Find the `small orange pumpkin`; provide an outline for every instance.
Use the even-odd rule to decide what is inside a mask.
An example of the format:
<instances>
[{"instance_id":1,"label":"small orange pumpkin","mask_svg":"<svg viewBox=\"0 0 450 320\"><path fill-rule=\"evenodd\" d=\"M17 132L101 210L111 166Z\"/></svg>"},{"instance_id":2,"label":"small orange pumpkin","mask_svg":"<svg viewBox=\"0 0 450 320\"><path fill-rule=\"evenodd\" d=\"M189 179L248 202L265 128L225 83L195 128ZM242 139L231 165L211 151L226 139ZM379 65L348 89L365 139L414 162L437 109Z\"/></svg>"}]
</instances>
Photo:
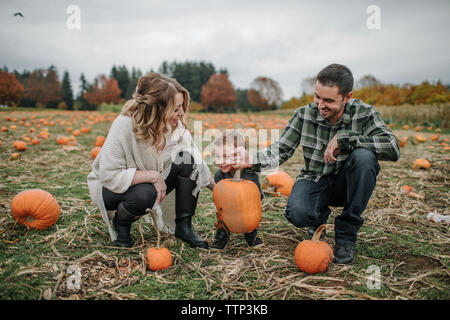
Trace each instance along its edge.
<instances>
[{"instance_id":1,"label":"small orange pumpkin","mask_svg":"<svg viewBox=\"0 0 450 320\"><path fill-rule=\"evenodd\" d=\"M68 144L70 140L65 136L58 136L56 140L57 144L64 145Z\"/></svg>"},{"instance_id":2,"label":"small orange pumpkin","mask_svg":"<svg viewBox=\"0 0 450 320\"><path fill-rule=\"evenodd\" d=\"M18 160L20 157L20 153L16 153L18 152L11 154L10 159L11 160Z\"/></svg>"},{"instance_id":3,"label":"small orange pumpkin","mask_svg":"<svg viewBox=\"0 0 450 320\"><path fill-rule=\"evenodd\" d=\"M81 130L82 133L90 133L91 128L89 127L82 127Z\"/></svg>"},{"instance_id":4,"label":"small orange pumpkin","mask_svg":"<svg viewBox=\"0 0 450 320\"><path fill-rule=\"evenodd\" d=\"M413 188L412 187L408 185L405 185L401 187L401 189L402 193L407 194L413 191Z\"/></svg>"},{"instance_id":5,"label":"small orange pumpkin","mask_svg":"<svg viewBox=\"0 0 450 320\"><path fill-rule=\"evenodd\" d=\"M326 229L326 225L321 225L316 231L313 236L311 240L305 240L299 243L296 248L294 256L295 262L299 269L304 272L311 274L320 273L325 272L328 268L329 264L333 258L333 251L331 247L325 242L319 240L322 232Z\"/></svg>"},{"instance_id":6,"label":"small orange pumpkin","mask_svg":"<svg viewBox=\"0 0 450 320\"><path fill-rule=\"evenodd\" d=\"M275 191L280 193L288 197L289 197L293 186L295 182L293 178L288 174L285 172L281 171L277 171L277 172L267 175L264 180L264 185L275 187Z\"/></svg>"},{"instance_id":7,"label":"small orange pumpkin","mask_svg":"<svg viewBox=\"0 0 450 320\"><path fill-rule=\"evenodd\" d=\"M96 158L101 149L101 147L95 147L91 149L91 158L94 159Z\"/></svg>"},{"instance_id":8,"label":"small orange pumpkin","mask_svg":"<svg viewBox=\"0 0 450 320\"><path fill-rule=\"evenodd\" d=\"M48 139L50 135L48 131L42 130L44 131L41 131L38 135L38 137L46 140Z\"/></svg>"},{"instance_id":9,"label":"small orange pumpkin","mask_svg":"<svg viewBox=\"0 0 450 320\"><path fill-rule=\"evenodd\" d=\"M431 140L433 141L437 141L439 138L439 136L435 134L432 134L430 137Z\"/></svg>"},{"instance_id":10,"label":"small orange pumpkin","mask_svg":"<svg viewBox=\"0 0 450 320\"><path fill-rule=\"evenodd\" d=\"M24 141L16 140L13 144L14 148L18 151L23 151L27 149L27 146L25 142Z\"/></svg>"},{"instance_id":11,"label":"small orange pumpkin","mask_svg":"<svg viewBox=\"0 0 450 320\"><path fill-rule=\"evenodd\" d=\"M397 142L399 142L399 146L401 147L405 147L407 142L408 137L403 137Z\"/></svg>"},{"instance_id":12,"label":"small orange pumpkin","mask_svg":"<svg viewBox=\"0 0 450 320\"><path fill-rule=\"evenodd\" d=\"M417 170L421 169L425 169L425 170L430 168L431 167L430 162L425 159L420 158L415 160L412 166L412 169Z\"/></svg>"},{"instance_id":13,"label":"small orange pumpkin","mask_svg":"<svg viewBox=\"0 0 450 320\"><path fill-rule=\"evenodd\" d=\"M148 268L153 271L164 270L172 265L172 256L170 251L165 247L160 248L160 235L157 224L154 214L152 210L147 209L150 213L153 220L153 224L155 228L157 236L157 242L156 247L148 248L146 255Z\"/></svg>"},{"instance_id":14,"label":"small orange pumpkin","mask_svg":"<svg viewBox=\"0 0 450 320\"><path fill-rule=\"evenodd\" d=\"M416 142L420 143L428 141L427 140L424 136L420 135L416 135L415 138Z\"/></svg>"},{"instance_id":15,"label":"small orange pumpkin","mask_svg":"<svg viewBox=\"0 0 450 320\"><path fill-rule=\"evenodd\" d=\"M153 271L163 270L171 266L172 264L172 256L170 251L165 247L161 248L148 248L146 256L147 260L148 268Z\"/></svg>"},{"instance_id":16,"label":"small orange pumpkin","mask_svg":"<svg viewBox=\"0 0 450 320\"><path fill-rule=\"evenodd\" d=\"M95 146L102 147L106 139L105 136L97 136L95 142Z\"/></svg>"},{"instance_id":17,"label":"small orange pumpkin","mask_svg":"<svg viewBox=\"0 0 450 320\"><path fill-rule=\"evenodd\" d=\"M262 212L261 197L259 189L254 182L247 180L241 180L240 175L241 169L237 169L232 179L223 179L216 184L213 191L213 200L218 212L218 218L231 233L247 233L256 229L260 223Z\"/></svg>"},{"instance_id":18,"label":"small orange pumpkin","mask_svg":"<svg viewBox=\"0 0 450 320\"><path fill-rule=\"evenodd\" d=\"M34 228L44 230L56 223L59 217L60 208L56 199L49 192L39 189L30 189L18 193L13 199L11 203L11 209L13 217L18 223L26 225L32 229Z\"/></svg>"}]
</instances>

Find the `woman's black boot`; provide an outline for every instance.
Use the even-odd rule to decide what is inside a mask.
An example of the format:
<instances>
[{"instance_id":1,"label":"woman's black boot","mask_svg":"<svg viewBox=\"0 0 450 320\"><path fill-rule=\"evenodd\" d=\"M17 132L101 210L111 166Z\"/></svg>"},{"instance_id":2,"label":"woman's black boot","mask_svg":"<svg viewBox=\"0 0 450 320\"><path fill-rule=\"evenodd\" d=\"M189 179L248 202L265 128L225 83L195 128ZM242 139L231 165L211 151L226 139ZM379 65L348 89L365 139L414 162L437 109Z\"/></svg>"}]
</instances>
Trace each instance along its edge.
<instances>
[{"instance_id":1,"label":"woman's black boot","mask_svg":"<svg viewBox=\"0 0 450 320\"><path fill-rule=\"evenodd\" d=\"M175 205L176 217L175 221L176 225L175 230L175 236L183 241L188 243L191 247L208 248L208 242L197 235L194 230L192 224L192 217L195 213L198 197L192 195L192 192L196 186L195 182L188 178L178 176L176 184L176 201Z\"/></svg>"},{"instance_id":2,"label":"woman's black boot","mask_svg":"<svg viewBox=\"0 0 450 320\"><path fill-rule=\"evenodd\" d=\"M130 233L132 223L140 218L140 216L136 216L132 214L127 210L123 207L123 202L118 204L118 208L113 219L113 227L117 235L117 239L115 242L116 245L120 247L132 247L133 243Z\"/></svg>"}]
</instances>

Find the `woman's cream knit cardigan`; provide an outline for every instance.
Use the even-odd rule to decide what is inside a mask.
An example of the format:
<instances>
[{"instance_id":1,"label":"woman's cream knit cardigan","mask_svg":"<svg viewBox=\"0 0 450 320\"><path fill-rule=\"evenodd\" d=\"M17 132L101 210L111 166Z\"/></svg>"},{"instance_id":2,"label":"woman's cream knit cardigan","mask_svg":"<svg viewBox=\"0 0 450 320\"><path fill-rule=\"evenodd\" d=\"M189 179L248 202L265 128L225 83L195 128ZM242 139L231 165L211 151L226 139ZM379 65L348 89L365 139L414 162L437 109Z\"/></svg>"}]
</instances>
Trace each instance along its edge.
<instances>
[{"instance_id":1,"label":"woman's cream knit cardigan","mask_svg":"<svg viewBox=\"0 0 450 320\"><path fill-rule=\"evenodd\" d=\"M87 180L91 199L98 207L105 223L107 224L111 240L115 241L117 237L115 232L111 225L102 195L102 186L116 193L125 193L131 185L136 170L159 170L162 161L162 177L166 179L177 154L182 151L188 151L194 158L194 170L189 178L196 181L197 186L193 191L193 195L197 195L201 187L209 185L211 174L192 138L191 134L179 123L178 128L170 135L166 135L166 146L160 154L156 153L155 148L150 148L147 142L141 139L137 139L133 131L132 120L129 116L119 115L113 122L104 144L92 165L92 172L88 175ZM161 211L159 205L155 204L153 210Z\"/></svg>"}]
</instances>

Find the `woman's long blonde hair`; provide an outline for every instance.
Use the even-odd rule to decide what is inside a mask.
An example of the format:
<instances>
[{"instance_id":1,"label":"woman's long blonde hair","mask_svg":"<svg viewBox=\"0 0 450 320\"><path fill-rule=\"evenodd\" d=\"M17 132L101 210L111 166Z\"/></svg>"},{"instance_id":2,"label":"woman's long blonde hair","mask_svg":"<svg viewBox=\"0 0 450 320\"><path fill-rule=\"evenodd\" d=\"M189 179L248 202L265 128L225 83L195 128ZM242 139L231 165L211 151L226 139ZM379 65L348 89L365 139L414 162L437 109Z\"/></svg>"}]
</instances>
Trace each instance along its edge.
<instances>
[{"instance_id":1,"label":"woman's long blonde hair","mask_svg":"<svg viewBox=\"0 0 450 320\"><path fill-rule=\"evenodd\" d=\"M137 138L147 140L150 146L154 146L158 150L162 150L165 145L165 134L173 130L169 122L170 117L174 114L175 106L174 99L177 92L182 93L184 99L183 104L183 108L185 115L189 108L190 100L189 92L175 80L157 73L153 72L140 78L132 98L125 103L121 114L132 118L133 122L133 130ZM184 115L181 120L182 125L186 128L186 121Z\"/></svg>"}]
</instances>

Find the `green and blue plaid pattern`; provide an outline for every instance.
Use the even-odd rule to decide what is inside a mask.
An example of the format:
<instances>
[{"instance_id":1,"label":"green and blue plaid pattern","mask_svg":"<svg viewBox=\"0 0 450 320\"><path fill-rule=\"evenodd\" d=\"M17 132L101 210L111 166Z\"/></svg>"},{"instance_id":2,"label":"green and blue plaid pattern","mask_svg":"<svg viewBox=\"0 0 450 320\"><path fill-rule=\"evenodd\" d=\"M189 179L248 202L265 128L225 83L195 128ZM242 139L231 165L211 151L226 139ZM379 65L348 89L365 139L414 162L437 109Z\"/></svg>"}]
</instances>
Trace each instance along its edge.
<instances>
[{"instance_id":1,"label":"green and blue plaid pattern","mask_svg":"<svg viewBox=\"0 0 450 320\"><path fill-rule=\"evenodd\" d=\"M337 174L345 161L355 148L366 148L372 150L375 154L377 159L384 160L397 161L400 155L397 137L388 129L375 108L357 99L351 99L346 105L343 114L337 123L333 124L321 116L315 103L296 109L279 139L267 148L252 155L256 161L251 170L260 171L279 166L290 158L299 145L302 145L305 163L296 179L303 179L318 182L321 176L332 174ZM338 147L339 151L336 162L325 163L324 153L329 142L337 133Z\"/></svg>"}]
</instances>

